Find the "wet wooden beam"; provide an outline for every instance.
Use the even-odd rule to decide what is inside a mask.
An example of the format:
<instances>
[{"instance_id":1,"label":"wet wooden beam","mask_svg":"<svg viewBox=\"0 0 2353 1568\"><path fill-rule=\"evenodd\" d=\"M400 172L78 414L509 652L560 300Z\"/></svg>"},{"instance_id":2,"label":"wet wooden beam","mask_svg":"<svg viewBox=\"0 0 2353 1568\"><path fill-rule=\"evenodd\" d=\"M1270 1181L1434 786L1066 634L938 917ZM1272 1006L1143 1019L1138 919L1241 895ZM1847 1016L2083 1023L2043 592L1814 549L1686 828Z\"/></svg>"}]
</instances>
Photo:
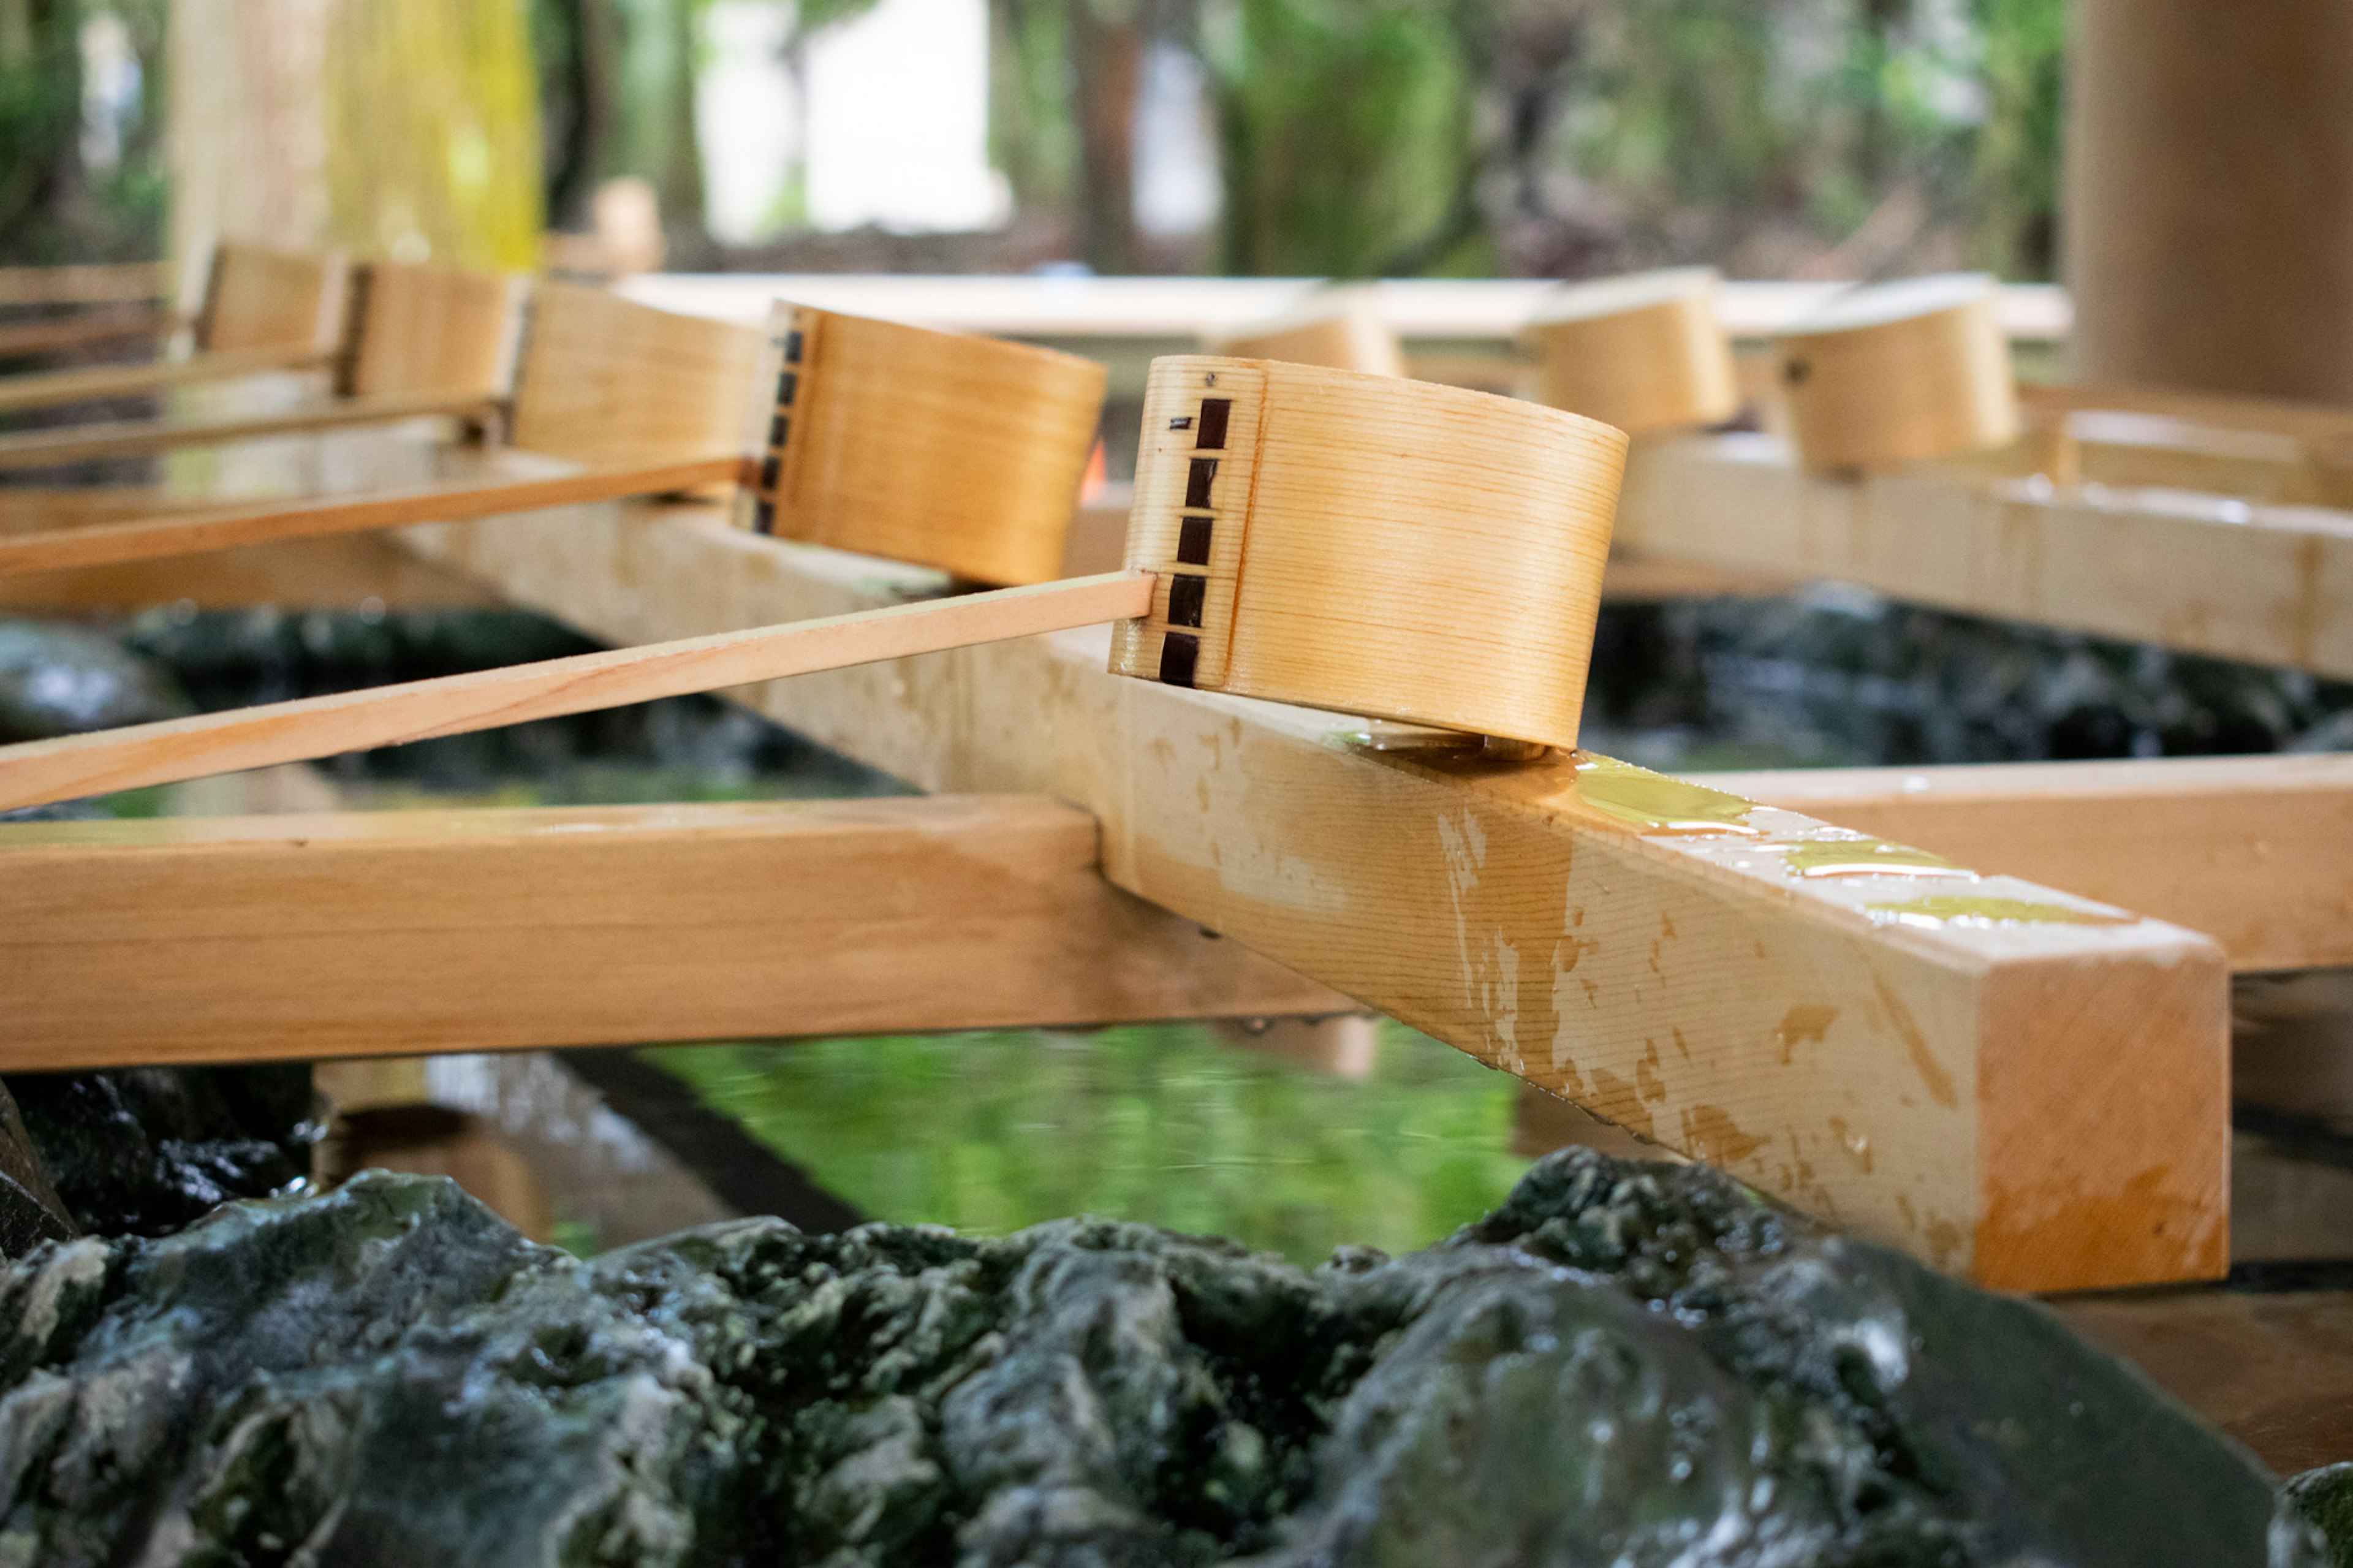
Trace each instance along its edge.
<instances>
[{"instance_id":1,"label":"wet wooden beam","mask_svg":"<svg viewBox=\"0 0 2353 1568\"><path fill-rule=\"evenodd\" d=\"M1893 768L1803 770L1696 775L1697 782L1921 849L1974 868L2023 877L2206 932L2221 943L2235 971L2288 970L2353 964L2353 755L2313 754Z\"/></svg>"},{"instance_id":2,"label":"wet wooden beam","mask_svg":"<svg viewBox=\"0 0 2353 1568\"><path fill-rule=\"evenodd\" d=\"M1104 872L1114 883L1504 1068L1849 1226L2000 1286L2053 1289L2212 1275L2226 1259L2227 978L2221 950L2196 934L2013 880L1806 875L1807 844L1852 837L1818 822L1598 761L1498 765L1453 749L1375 750L1356 721L1113 677L1097 629L780 681L736 694L776 721L929 790L1044 791L1088 807L1104 823ZM944 588L937 575L755 537L692 509L581 527L522 518L409 531L408 540L601 639L620 644L848 612Z\"/></svg>"},{"instance_id":3,"label":"wet wooden beam","mask_svg":"<svg viewBox=\"0 0 2353 1568\"><path fill-rule=\"evenodd\" d=\"M1802 474L1773 437L1735 435L1660 443L1630 460L1615 539L1622 546L1662 557L1854 583L1906 602L2353 679L2353 513L2181 490L2054 485L2048 479L1927 467L1866 479Z\"/></svg>"},{"instance_id":4,"label":"wet wooden beam","mask_svg":"<svg viewBox=\"0 0 2353 1568\"><path fill-rule=\"evenodd\" d=\"M198 1062L1328 1013L1347 1002L1248 951L1113 889L1100 878L1097 824L1085 812L1039 796L1011 796L508 810L486 809L0 825L0 1072L124 1064Z\"/></svg>"}]
</instances>

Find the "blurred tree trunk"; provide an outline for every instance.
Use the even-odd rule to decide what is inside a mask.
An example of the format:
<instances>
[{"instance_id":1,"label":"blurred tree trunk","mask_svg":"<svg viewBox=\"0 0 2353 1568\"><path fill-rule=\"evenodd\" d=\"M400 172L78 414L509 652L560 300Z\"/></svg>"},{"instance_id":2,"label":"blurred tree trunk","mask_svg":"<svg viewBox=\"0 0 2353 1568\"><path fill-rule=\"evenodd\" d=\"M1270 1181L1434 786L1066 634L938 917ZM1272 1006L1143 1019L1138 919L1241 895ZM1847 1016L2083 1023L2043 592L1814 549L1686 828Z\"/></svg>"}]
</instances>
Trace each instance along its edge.
<instances>
[{"instance_id":1,"label":"blurred tree trunk","mask_svg":"<svg viewBox=\"0 0 2353 1568\"><path fill-rule=\"evenodd\" d=\"M1096 273L1119 274L1134 270L1136 251L1133 180L1134 124L1143 48L1142 32L1133 0L1068 0L1080 142L1076 217L1080 256Z\"/></svg>"},{"instance_id":2,"label":"blurred tree trunk","mask_svg":"<svg viewBox=\"0 0 2353 1568\"><path fill-rule=\"evenodd\" d=\"M172 253L186 275L222 237L289 247L344 247L362 256L391 256L488 268L527 268L536 264L543 211L536 89L522 0L174 0L168 42Z\"/></svg>"},{"instance_id":3,"label":"blurred tree trunk","mask_svg":"<svg viewBox=\"0 0 2353 1568\"><path fill-rule=\"evenodd\" d=\"M614 86L617 26L610 0L534 0L532 15L533 47L539 62L543 142L546 171L546 205L552 227L569 229L586 227L589 219L589 204L608 153L614 127Z\"/></svg>"}]
</instances>

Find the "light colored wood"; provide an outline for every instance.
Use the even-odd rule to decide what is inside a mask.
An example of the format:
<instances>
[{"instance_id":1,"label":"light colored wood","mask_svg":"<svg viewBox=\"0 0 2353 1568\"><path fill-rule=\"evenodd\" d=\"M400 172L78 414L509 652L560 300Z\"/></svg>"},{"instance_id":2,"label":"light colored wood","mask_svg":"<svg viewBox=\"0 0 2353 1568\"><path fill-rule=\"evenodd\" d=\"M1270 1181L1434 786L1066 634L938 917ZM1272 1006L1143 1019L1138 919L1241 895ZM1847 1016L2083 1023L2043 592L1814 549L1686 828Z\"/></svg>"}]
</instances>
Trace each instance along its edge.
<instances>
[{"instance_id":1,"label":"light colored wood","mask_svg":"<svg viewBox=\"0 0 2353 1568\"><path fill-rule=\"evenodd\" d=\"M865 614L596 653L0 747L0 810L353 752L881 660L988 639L1012 638L1143 614L1152 585L1140 573L1113 574L897 606Z\"/></svg>"},{"instance_id":2,"label":"light colored wood","mask_svg":"<svg viewBox=\"0 0 2353 1568\"><path fill-rule=\"evenodd\" d=\"M1918 881L1796 877L1785 846L1842 831L1591 760L1503 766L1458 749L1378 752L1356 742L1357 721L1106 675L1107 635L1098 629L811 677L737 694L775 721L928 789L1042 791L1089 807L1103 820L1105 874L1120 885L1481 1058L1852 1229L1998 1286L2051 1289L2212 1276L2226 1261L2227 1004L2223 954L2202 937L2000 878L1968 885L1988 906L1926 905ZM854 611L938 587L937 576L751 535L707 510L674 509L656 517L564 525L522 517L410 531L402 537L602 639L628 641Z\"/></svg>"},{"instance_id":3,"label":"light colored wood","mask_svg":"<svg viewBox=\"0 0 2353 1568\"><path fill-rule=\"evenodd\" d=\"M1721 280L1712 268L1665 269L1566 287L1546 300L1523 332L1523 342L1540 362L1535 395L1540 402L1608 423L1636 436L1725 421L1738 412L1740 402L1730 342L1716 312Z\"/></svg>"},{"instance_id":4,"label":"light colored wood","mask_svg":"<svg viewBox=\"0 0 2353 1568\"><path fill-rule=\"evenodd\" d=\"M971 1028L1332 1012L1345 1000L1102 881L1096 824L1082 811L1036 795L516 810L461 810L0 826L0 981L13 1003L0 1020L0 1069L28 1069Z\"/></svg>"},{"instance_id":5,"label":"light colored wood","mask_svg":"<svg viewBox=\"0 0 2353 1568\"><path fill-rule=\"evenodd\" d=\"M200 354L193 358L126 365L110 365L37 373L0 380L0 414L151 394L205 381L229 379L267 371L319 368L332 363L332 353L306 346L241 349Z\"/></svg>"},{"instance_id":6,"label":"light colored wood","mask_svg":"<svg viewBox=\"0 0 2353 1568\"><path fill-rule=\"evenodd\" d=\"M1105 371L1093 362L1044 349L779 303L773 310L760 366L742 384L756 389L738 405L745 449L763 454L763 465L736 505L739 523L756 531L934 567L970 581L993 584L1040 584L1060 574L1068 530L1101 418Z\"/></svg>"},{"instance_id":7,"label":"light colored wood","mask_svg":"<svg viewBox=\"0 0 2353 1568\"><path fill-rule=\"evenodd\" d=\"M2190 391L2115 383L2021 384L2016 392L2026 413L2045 421L2079 410L2165 416L2192 426L2284 436L2317 451L2353 445L2353 408L2321 403Z\"/></svg>"},{"instance_id":8,"label":"light colored wood","mask_svg":"<svg viewBox=\"0 0 2353 1568\"><path fill-rule=\"evenodd\" d=\"M374 531L427 521L458 521L510 512L687 490L704 484L733 484L745 477L745 459L730 456L693 461L589 469L550 477L479 484L437 485L404 492L227 508L130 519L0 537L0 577L158 558L289 539Z\"/></svg>"},{"instance_id":9,"label":"light colored wood","mask_svg":"<svg viewBox=\"0 0 2353 1568\"><path fill-rule=\"evenodd\" d=\"M1855 583L1907 602L2353 679L2353 514L2179 492L2057 487L2039 477L2014 479L1929 468L1849 481L1801 473L1783 443L1757 435L1672 440L1634 454L1616 528L1621 545L1661 557Z\"/></svg>"},{"instance_id":10,"label":"light colored wood","mask_svg":"<svg viewBox=\"0 0 2353 1568\"><path fill-rule=\"evenodd\" d=\"M434 265L372 262L354 269L351 323L337 379L339 394L362 397L442 391L502 397L511 392L528 287L527 279Z\"/></svg>"},{"instance_id":11,"label":"light colored wood","mask_svg":"<svg viewBox=\"0 0 2353 1568\"><path fill-rule=\"evenodd\" d=\"M2063 250L2080 315L2069 355L2080 377L2353 402L2353 122L2343 110L2353 88L2353 12L2322 0L2276 0L2262 5L2206 5L2192 0L2084 0L2070 19Z\"/></svg>"},{"instance_id":12,"label":"light colored wood","mask_svg":"<svg viewBox=\"0 0 2353 1568\"><path fill-rule=\"evenodd\" d=\"M638 305L599 289L549 281L536 289L519 371L511 439L519 447L584 463L620 466L698 458L741 449L745 405L765 340L758 331Z\"/></svg>"},{"instance_id":13,"label":"light colored wood","mask_svg":"<svg viewBox=\"0 0 2353 1568\"><path fill-rule=\"evenodd\" d=\"M1852 290L1779 337L1782 389L1797 447L1806 466L1816 470L1882 469L2002 446L2017 437L2020 426L2007 343L1995 320L1993 280L1979 275L1945 275Z\"/></svg>"},{"instance_id":14,"label":"light colored wood","mask_svg":"<svg viewBox=\"0 0 2353 1568\"><path fill-rule=\"evenodd\" d=\"M1150 619L1117 630L1113 668L1142 679L1556 746L1573 747L1627 438L1620 431L1574 415L1460 389L1297 364L1187 355L1157 361L1148 385L1126 563L1160 574Z\"/></svg>"},{"instance_id":15,"label":"light colored wood","mask_svg":"<svg viewBox=\"0 0 2353 1568\"><path fill-rule=\"evenodd\" d=\"M162 261L132 263L0 268L0 306L114 304L160 300L170 286L170 270Z\"/></svg>"},{"instance_id":16,"label":"light colored wood","mask_svg":"<svg viewBox=\"0 0 2353 1568\"><path fill-rule=\"evenodd\" d=\"M195 320L195 342L201 355L277 349L331 352L342 339L349 301L351 265L339 251L301 252L227 241L214 247L203 297Z\"/></svg>"},{"instance_id":17,"label":"light colored wood","mask_svg":"<svg viewBox=\"0 0 2353 1568\"><path fill-rule=\"evenodd\" d=\"M0 322L0 356L32 355L62 349L131 338L162 338L191 322L154 306L95 310L62 319L46 319L18 322Z\"/></svg>"},{"instance_id":18,"label":"light colored wood","mask_svg":"<svg viewBox=\"0 0 2353 1568\"><path fill-rule=\"evenodd\" d=\"M496 411L496 402L470 393L423 393L305 404L277 414L241 414L217 417L160 421L128 421L0 436L0 471L35 469L109 458L440 416L483 418Z\"/></svg>"},{"instance_id":19,"label":"light colored wood","mask_svg":"<svg viewBox=\"0 0 2353 1568\"><path fill-rule=\"evenodd\" d=\"M2353 755L2316 754L1823 770L1695 775L1696 782L1868 834L1843 860L1833 847L1813 874L1834 877L1873 863L1878 841L1915 847L1957 864L2025 878L2206 932L2222 944L2235 971L2284 970L2353 965Z\"/></svg>"},{"instance_id":20,"label":"light colored wood","mask_svg":"<svg viewBox=\"0 0 2353 1568\"><path fill-rule=\"evenodd\" d=\"M1209 335L1204 351L1220 357L1276 361L1400 377L1408 372L1398 334L1381 316L1376 296L1367 289L1342 287L1319 291L1291 311L1267 321L1247 325L1227 335Z\"/></svg>"},{"instance_id":21,"label":"light colored wood","mask_svg":"<svg viewBox=\"0 0 2353 1568\"><path fill-rule=\"evenodd\" d=\"M340 535L253 545L203 555L53 572L0 580L0 609L17 614L131 614L152 606L180 604L198 609L243 609L266 605L283 611L333 607L366 613L413 608L497 607L504 599L460 573L426 562L384 536Z\"/></svg>"}]
</instances>

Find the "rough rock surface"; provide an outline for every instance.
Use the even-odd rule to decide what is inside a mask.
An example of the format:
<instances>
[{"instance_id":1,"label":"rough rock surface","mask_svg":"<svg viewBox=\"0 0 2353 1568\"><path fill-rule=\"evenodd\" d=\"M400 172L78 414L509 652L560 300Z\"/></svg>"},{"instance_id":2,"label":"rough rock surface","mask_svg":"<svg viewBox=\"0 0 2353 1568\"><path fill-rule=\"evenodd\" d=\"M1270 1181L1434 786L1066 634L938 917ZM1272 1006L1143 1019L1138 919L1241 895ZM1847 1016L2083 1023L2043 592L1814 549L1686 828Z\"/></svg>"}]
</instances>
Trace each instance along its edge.
<instances>
[{"instance_id":1,"label":"rough rock surface","mask_svg":"<svg viewBox=\"0 0 2353 1568\"><path fill-rule=\"evenodd\" d=\"M2329 1543L2333 1568L2353 1568L2353 1462L2342 1462L2308 1470L2290 1479L2282 1491L2306 1521L2321 1531Z\"/></svg>"},{"instance_id":2,"label":"rough rock surface","mask_svg":"<svg viewBox=\"0 0 2353 1568\"><path fill-rule=\"evenodd\" d=\"M307 1178L316 1136L311 1070L307 1062L231 1068L157 1068L10 1076L6 1083L67 1208L83 1232L160 1236L185 1226L227 1200L282 1194Z\"/></svg>"},{"instance_id":3,"label":"rough rock surface","mask_svg":"<svg viewBox=\"0 0 2353 1568\"><path fill-rule=\"evenodd\" d=\"M788 1564L1084 1568L1246 1562L1266 1568L1351 1564L1564 1565L2312 1564L2321 1560L2253 1462L2034 1307L1968 1290L1881 1250L1819 1236L1706 1171L1618 1164L1580 1151L1542 1163L1494 1215L1405 1258L1345 1250L1317 1271L1134 1225L1073 1219L990 1241L881 1225L816 1238L772 1220L737 1221L583 1261L528 1244L444 1181L368 1174L325 1196L232 1205L175 1237L53 1244L0 1273L0 1563Z\"/></svg>"}]
</instances>

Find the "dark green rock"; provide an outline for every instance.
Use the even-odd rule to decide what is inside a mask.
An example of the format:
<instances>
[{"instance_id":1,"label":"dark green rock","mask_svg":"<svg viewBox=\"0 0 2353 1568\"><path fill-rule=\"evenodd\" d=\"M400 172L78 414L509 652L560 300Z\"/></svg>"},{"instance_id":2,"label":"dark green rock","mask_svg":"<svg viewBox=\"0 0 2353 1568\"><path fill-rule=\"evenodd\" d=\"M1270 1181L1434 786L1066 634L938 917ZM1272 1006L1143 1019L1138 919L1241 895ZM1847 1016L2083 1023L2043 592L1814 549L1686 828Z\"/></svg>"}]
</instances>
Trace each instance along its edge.
<instances>
[{"instance_id":1,"label":"dark green rock","mask_svg":"<svg viewBox=\"0 0 2353 1568\"><path fill-rule=\"evenodd\" d=\"M186 700L162 668L97 633L67 624L0 619L0 743L37 740L173 717L189 710Z\"/></svg>"},{"instance_id":2,"label":"dark green rock","mask_svg":"<svg viewBox=\"0 0 2353 1568\"><path fill-rule=\"evenodd\" d=\"M1820 1236L1705 1171L1618 1164L1580 1152L1542 1163L1495 1215L1405 1258L1345 1250L1318 1271L1131 1224L1062 1220L996 1241L881 1225L817 1238L769 1219L733 1222L584 1261L526 1243L443 1181L368 1174L325 1196L234 1205L172 1237L56 1244L0 1272L1 1563L449 1564L917 1563L1086 1568L1248 1562L1268 1568L1353 1564L1902 1565L2317 1564L2253 1462L2035 1307L1968 1290L1878 1249Z\"/></svg>"},{"instance_id":3,"label":"dark green rock","mask_svg":"<svg viewBox=\"0 0 2353 1568\"><path fill-rule=\"evenodd\" d=\"M2282 1490L2302 1518L2323 1535L2330 1548L2327 1561L2337 1568L2353 1568L2353 1462L2342 1462L2303 1472L2288 1481Z\"/></svg>"},{"instance_id":4,"label":"dark green rock","mask_svg":"<svg viewBox=\"0 0 2353 1568\"><path fill-rule=\"evenodd\" d=\"M132 1068L68 1073L11 1075L7 1081L33 1143L44 1157L64 1206L82 1230L100 1235L163 1235L186 1225L227 1201L287 1193L309 1176L311 1146L318 1135L309 1063L286 1063L243 1067Z\"/></svg>"}]
</instances>

